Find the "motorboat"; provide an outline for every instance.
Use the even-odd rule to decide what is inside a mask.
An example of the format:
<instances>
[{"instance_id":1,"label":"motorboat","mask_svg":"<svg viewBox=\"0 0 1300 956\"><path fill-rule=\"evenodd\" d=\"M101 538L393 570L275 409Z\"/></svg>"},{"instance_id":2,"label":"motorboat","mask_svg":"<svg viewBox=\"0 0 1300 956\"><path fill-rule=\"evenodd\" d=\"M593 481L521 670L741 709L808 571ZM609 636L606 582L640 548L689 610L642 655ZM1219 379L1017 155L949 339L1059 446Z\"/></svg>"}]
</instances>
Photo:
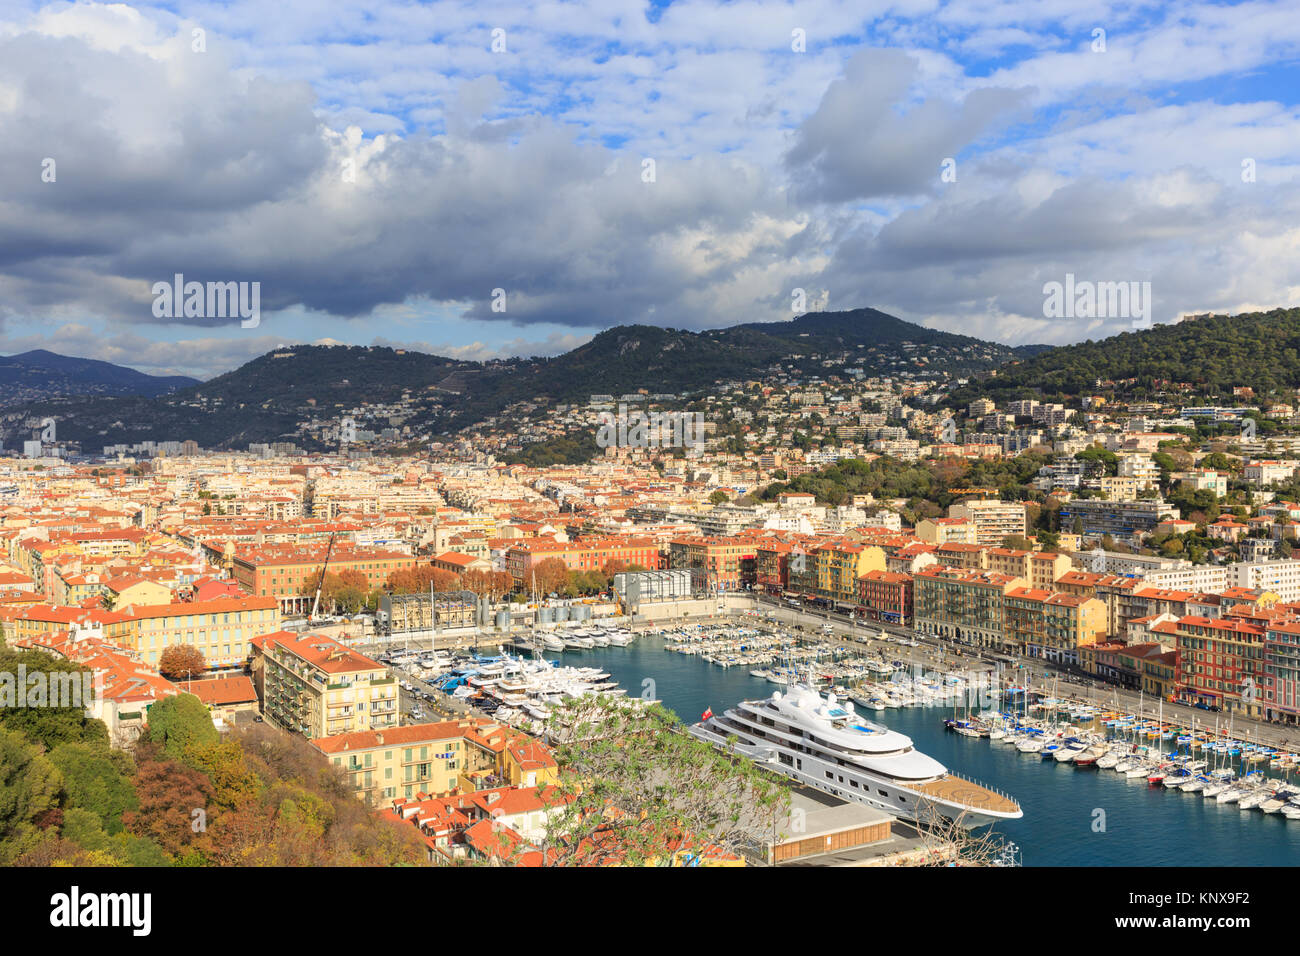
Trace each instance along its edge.
<instances>
[{"instance_id":1,"label":"motorboat","mask_svg":"<svg viewBox=\"0 0 1300 956\"><path fill-rule=\"evenodd\" d=\"M823 697L816 689L794 683L786 692L777 691L765 700L744 701L720 714L712 714L689 728L689 733L721 749L741 753L764 764L768 768L843 799L864 803L897 816L915 819L924 812L935 811L967 828L1024 816L1019 804L1006 795L950 773L941 763L915 749L909 737L858 716L851 701L841 701L833 692Z\"/></svg>"}]
</instances>

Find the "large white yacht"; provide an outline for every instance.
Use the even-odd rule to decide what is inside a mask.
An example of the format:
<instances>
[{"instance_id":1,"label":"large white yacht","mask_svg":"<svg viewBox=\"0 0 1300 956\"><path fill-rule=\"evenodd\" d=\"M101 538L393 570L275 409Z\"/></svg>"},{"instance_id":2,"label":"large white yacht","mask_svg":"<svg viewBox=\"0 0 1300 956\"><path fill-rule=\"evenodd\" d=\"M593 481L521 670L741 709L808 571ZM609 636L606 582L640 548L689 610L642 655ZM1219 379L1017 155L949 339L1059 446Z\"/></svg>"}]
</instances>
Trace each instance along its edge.
<instances>
[{"instance_id":1,"label":"large white yacht","mask_svg":"<svg viewBox=\"0 0 1300 956\"><path fill-rule=\"evenodd\" d=\"M769 768L840 797L865 803L900 817L925 820L934 812L972 827L1023 816L1020 806L1006 795L950 773L941 763L913 748L911 738L859 717L852 703L793 683L785 692L775 692L767 700L745 701L717 716L707 711L703 719L689 728L692 734L721 748L729 746Z\"/></svg>"}]
</instances>

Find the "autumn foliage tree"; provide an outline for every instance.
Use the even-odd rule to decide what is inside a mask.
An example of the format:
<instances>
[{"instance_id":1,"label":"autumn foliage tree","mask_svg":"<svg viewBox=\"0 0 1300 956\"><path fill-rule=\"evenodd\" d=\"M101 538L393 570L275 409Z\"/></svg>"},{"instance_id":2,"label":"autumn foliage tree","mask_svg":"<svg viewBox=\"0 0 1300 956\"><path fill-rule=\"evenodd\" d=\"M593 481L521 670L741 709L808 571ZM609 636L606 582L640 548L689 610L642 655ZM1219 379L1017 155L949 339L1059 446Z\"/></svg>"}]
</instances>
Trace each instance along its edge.
<instances>
[{"instance_id":1,"label":"autumn foliage tree","mask_svg":"<svg viewBox=\"0 0 1300 956\"><path fill-rule=\"evenodd\" d=\"M512 590L514 584L513 577L507 572L470 569L461 575L462 588L472 592L479 597L484 597L494 600Z\"/></svg>"},{"instance_id":2,"label":"autumn foliage tree","mask_svg":"<svg viewBox=\"0 0 1300 956\"><path fill-rule=\"evenodd\" d=\"M369 581L364 572L350 567L337 573L327 572L324 576L324 583L321 587L321 609L328 613L337 609L349 614L353 614L375 603ZM321 569L317 569L303 582L304 593L314 595L321 582Z\"/></svg>"},{"instance_id":3,"label":"autumn foliage tree","mask_svg":"<svg viewBox=\"0 0 1300 956\"><path fill-rule=\"evenodd\" d=\"M129 832L152 840L170 855L181 855L192 849L202 849L206 844L206 819L212 792L211 784L205 775L177 761L166 759L158 748L142 748L137 751L137 771L133 782L139 802L139 809L123 812L123 823Z\"/></svg>"},{"instance_id":4,"label":"autumn foliage tree","mask_svg":"<svg viewBox=\"0 0 1300 956\"><path fill-rule=\"evenodd\" d=\"M205 657L197 647L189 644L178 643L169 645L160 654L157 667L160 674L172 681L189 680L203 675L207 669Z\"/></svg>"},{"instance_id":5,"label":"autumn foliage tree","mask_svg":"<svg viewBox=\"0 0 1300 956\"><path fill-rule=\"evenodd\" d=\"M530 573L526 584L531 587L535 583L536 588L544 594L561 591L567 584L569 579L569 568L561 558L547 558L535 565Z\"/></svg>"},{"instance_id":6,"label":"autumn foliage tree","mask_svg":"<svg viewBox=\"0 0 1300 956\"><path fill-rule=\"evenodd\" d=\"M391 593L403 594L427 592L431 589L438 592L462 590L461 576L444 569L435 568L430 565L418 565L414 568L395 571L389 575L385 587Z\"/></svg>"}]
</instances>

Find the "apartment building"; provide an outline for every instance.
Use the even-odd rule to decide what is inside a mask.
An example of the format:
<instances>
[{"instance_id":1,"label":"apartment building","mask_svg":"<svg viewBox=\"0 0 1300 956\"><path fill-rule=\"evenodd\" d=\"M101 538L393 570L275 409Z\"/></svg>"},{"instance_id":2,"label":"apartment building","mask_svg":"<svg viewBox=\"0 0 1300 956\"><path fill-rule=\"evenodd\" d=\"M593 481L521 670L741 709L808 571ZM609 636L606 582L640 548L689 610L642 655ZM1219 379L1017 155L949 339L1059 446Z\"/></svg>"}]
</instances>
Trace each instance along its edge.
<instances>
[{"instance_id":1,"label":"apartment building","mask_svg":"<svg viewBox=\"0 0 1300 956\"><path fill-rule=\"evenodd\" d=\"M252 672L266 719L279 727L312 739L360 731L396 727L399 717L397 684L384 666L321 634L279 631L253 638Z\"/></svg>"},{"instance_id":2,"label":"apartment building","mask_svg":"<svg viewBox=\"0 0 1300 956\"><path fill-rule=\"evenodd\" d=\"M187 644L201 651L210 668L241 666L251 656L253 639L259 635L280 630L280 604L272 597L242 597L128 607L121 613L124 619L135 624L119 640L138 653L144 662L156 664L163 650L170 644Z\"/></svg>"},{"instance_id":3,"label":"apartment building","mask_svg":"<svg viewBox=\"0 0 1300 956\"><path fill-rule=\"evenodd\" d=\"M357 796L373 804L389 800L493 790L485 788L550 786L557 780L558 767L547 746L525 734L482 717L471 717L336 735L311 742L335 765L347 775Z\"/></svg>"},{"instance_id":4,"label":"apartment building","mask_svg":"<svg viewBox=\"0 0 1300 956\"><path fill-rule=\"evenodd\" d=\"M1177 657L1177 692L1180 697L1257 717L1264 714L1267 684L1266 658L1266 630L1256 624L1234 619L1215 619L1188 615L1177 622L1175 634Z\"/></svg>"},{"instance_id":5,"label":"apartment building","mask_svg":"<svg viewBox=\"0 0 1300 956\"><path fill-rule=\"evenodd\" d=\"M1243 479L1262 488L1266 488L1271 484L1288 481L1293 477L1300 462L1293 460L1253 460L1245 464L1243 468Z\"/></svg>"},{"instance_id":6,"label":"apartment building","mask_svg":"<svg viewBox=\"0 0 1300 956\"><path fill-rule=\"evenodd\" d=\"M752 567L755 560L758 543L754 538L728 537L680 536L669 541L669 565L672 570L689 570L693 572L693 587L709 591L733 591L741 589L746 561Z\"/></svg>"},{"instance_id":7,"label":"apartment building","mask_svg":"<svg viewBox=\"0 0 1300 956\"><path fill-rule=\"evenodd\" d=\"M937 546L932 553L938 566L976 570L988 570L988 548L982 545L959 543L948 543Z\"/></svg>"},{"instance_id":8,"label":"apartment building","mask_svg":"<svg viewBox=\"0 0 1300 956\"><path fill-rule=\"evenodd\" d=\"M1003 647L1005 626L1004 605L1006 594L1013 589L1026 586L1028 581L996 572L934 567L919 572L914 578L914 628L919 633L992 649Z\"/></svg>"},{"instance_id":9,"label":"apartment building","mask_svg":"<svg viewBox=\"0 0 1300 956\"><path fill-rule=\"evenodd\" d=\"M1225 566L1229 573L1229 584L1236 587L1273 592L1283 602L1300 601L1300 559L1262 562L1240 562Z\"/></svg>"},{"instance_id":10,"label":"apartment building","mask_svg":"<svg viewBox=\"0 0 1300 956\"><path fill-rule=\"evenodd\" d=\"M1265 636L1265 664L1262 684L1264 713L1267 718L1281 720L1291 723L1300 722L1300 622L1289 622L1268 626Z\"/></svg>"},{"instance_id":11,"label":"apartment building","mask_svg":"<svg viewBox=\"0 0 1300 956\"><path fill-rule=\"evenodd\" d=\"M987 552L987 568L1013 577L1021 577L1030 581L1030 587L1051 590L1058 579L1071 571L1073 564L1068 556L1054 552L1032 551L1003 548L989 548Z\"/></svg>"},{"instance_id":12,"label":"apartment building","mask_svg":"<svg viewBox=\"0 0 1300 956\"><path fill-rule=\"evenodd\" d=\"M1175 472L1171 473L1171 479L1179 482L1193 490L1199 491L1203 490L1213 492L1218 498L1227 495L1229 475L1221 472L1210 470L1192 470L1194 471Z\"/></svg>"},{"instance_id":13,"label":"apartment building","mask_svg":"<svg viewBox=\"0 0 1300 956\"><path fill-rule=\"evenodd\" d=\"M976 544L976 531L972 522L963 518L951 517L947 518L925 519L917 523L915 531L917 537L923 542L935 545L941 545L953 543L972 545Z\"/></svg>"},{"instance_id":14,"label":"apartment building","mask_svg":"<svg viewBox=\"0 0 1300 956\"><path fill-rule=\"evenodd\" d=\"M1029 587L1019 587L1007 591L1004 601L1005 627L1001 650L1043 659L1063 665L1076 666L1080 665L1080 649L1106 640L1106 605L1099 599Z\"/></svg>"},{"instance_id":15,"label":"apartment building","mask_svg":"<svg viewBox=\"0 0 1300 956\"><path fill-rule=\"evenodd\" d=\"M373 805L398 797L409 799L419 794L437 795L458 791L461 787L461 778L470 772L496 768L497 759L478 732L479 728L493 726L483 717L363 730L314 739L311 744L348 777L355 795Z\"/></svg>"},{"instance_id":16,"label":"apartment building","mask_svg":"<svg viewBox=\"0 0 1300 956\"><path fill-rule=\"evenodd\" d=\"M1126 476L1102 476L1096 480L1098 489L1101 493L1104 500L1114 502L1130 500L1136 498L1141 486L1138 479Z\"/></svg>"},{"instance_id":17,"label":"apartment building","mask_svg":"<svg viewBox=\"0 0 1300 956\"><path fill-rule=\"evenodd\" d=\"M1028 530L1025 504L1018 502L1005 502L995 499L971 499L950 505L948 515L950 519L963 519L969 522L974 530L974 543L986 545L999 545L1007 536L1025 536Z\"/></svg>"},{"instance_id":18,"label":"apartment building","mask_svg":"<svg viewBox=\"0 0 1300 956\"><path fill-rule=\"evenodd\" d=\"M770 539L757 545L755 549L755 585L757 589L769 594L781 594L789 588L789 559L797 544L789 542Z\"/></svg>"},{"instance_id":19,"label":"apartment building","mask_svg":"<svg viewBox=\"0 0 1300 956\"><path fill-rule=\"evenodd\" d=\"M914 584L912 574L880 570L872 570L863 574L859 579L858 611L870 620L907 627L913 620Z\"/></svg>"},{"instance_id":20,"label":"apartment building","mask_svg":"<svg viewBox=\"0 0 1300 956\"><path fill-rule=\"evenodd\" d=\"M19 604L0 607L0 619L3 623L4 636L8 639L30 640L55 631L70 631L83 630L100 632L105 640L128 646L137 626L123 614L96 608L66 607L43 604Z\"/></svg>"},{"instance_id":21,"label":"apartment building","mask_svg":"<svg viewBox=\"0 0 1300 956\"><path fill-rule=\"evenodd\" d=\"M817 548L814 553L817 576L817 594L846 609L851 609L857 606L859 598L859 580L863 574L873 571L885 572L885 553L880 547L856 544L846 540L829 542Z\"/></svg>"},{"instance_id":22,"label":"apartment building","mask_svg":"<svg viewBox=\"0 0 1300 956\"><path fill-rule=\"evenodd\" d=\"M1149 454L1120 454L1117 458L1117 477L1134 480L1138 490L1150 490L1157 487L1160 475L1160 469Z\"/></svg>"},{"instance_id":23,"label":"apartment building","mask_svg":"<svg viewBox=\"0 0 1300 956\"><path fill-rule=\"evenodd\" d=\"M1073 528L1077 519L1085 536L1109 535L1120 539L1149 533L1163 520L1177 517L1177 510L1165 501L1157 499L1142 499L1123 501L1108 501L1093 499L1073 499L1065 503L1060 510L1061 527L1069 529Z\"/></svg>"},{"instance_id":24,"label":"apartment building","mask_svg":"<svg viewBox=\"0 0 1300 956\"><path fill-rule=\"evenodd\" d=\"M1106 551L1098 547L1083 551L1076 551L1073 555L1073 562L1076 567L1095 573L1111 575L1128 575L1146 577L1156 571L1180 569L1191 569L1195 567L1190 561L1163 557L1158 555L1148 555L1126 552Z\"/></svg>"},{"instance_id":25,"label":"apartment building","mask_svg":"<svg viewBox=\"0 0 1300 956\"><path fill-rule=\"evenodd\" d=\"M310 612L315 593L313 578L325 564L327 543L292 544L237 548L229 558L232 577L247 592L258 597L274 597L279 603L281 613L286 615L303 614ZM363 575L371 588L381 588L393 572L413 568L417 561L411 554L387 549L353 547L336 544L329 556L328 573L357 572Z\"/></svg>"}]
</instances>

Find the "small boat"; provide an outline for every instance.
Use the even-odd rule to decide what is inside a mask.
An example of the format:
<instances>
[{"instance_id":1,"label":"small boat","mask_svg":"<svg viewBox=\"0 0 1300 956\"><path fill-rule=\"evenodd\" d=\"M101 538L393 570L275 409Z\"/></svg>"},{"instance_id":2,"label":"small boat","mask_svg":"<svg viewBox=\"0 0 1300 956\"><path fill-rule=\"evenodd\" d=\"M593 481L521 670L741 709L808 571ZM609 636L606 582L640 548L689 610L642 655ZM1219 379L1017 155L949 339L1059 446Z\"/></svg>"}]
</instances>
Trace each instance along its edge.
<instances>
[{"instance_id":1,"label":"small boat","mask_svg":"<svg viewBox=\"0 0 1300 956\"><path fill-rule=\"evenodd\" d=\"M1272 796L1269 792L1260 788L1253 788L1251 791L1242 796L1237 805L1242 809L1253 809L1260 806Z\"/></svg>"},{"instance_id":2,"label":"small boat","mask_svg":"<svg viewBox=\"0 0 1300 956\"><path fill-rule=\"evenodd\" d=\"M1090 748L1075 756L1073 761L1076 767L1087 769L1096 768L1099 758L1105 755L1105 751L1094 748Z\"/></svg>"}]
</instances>

